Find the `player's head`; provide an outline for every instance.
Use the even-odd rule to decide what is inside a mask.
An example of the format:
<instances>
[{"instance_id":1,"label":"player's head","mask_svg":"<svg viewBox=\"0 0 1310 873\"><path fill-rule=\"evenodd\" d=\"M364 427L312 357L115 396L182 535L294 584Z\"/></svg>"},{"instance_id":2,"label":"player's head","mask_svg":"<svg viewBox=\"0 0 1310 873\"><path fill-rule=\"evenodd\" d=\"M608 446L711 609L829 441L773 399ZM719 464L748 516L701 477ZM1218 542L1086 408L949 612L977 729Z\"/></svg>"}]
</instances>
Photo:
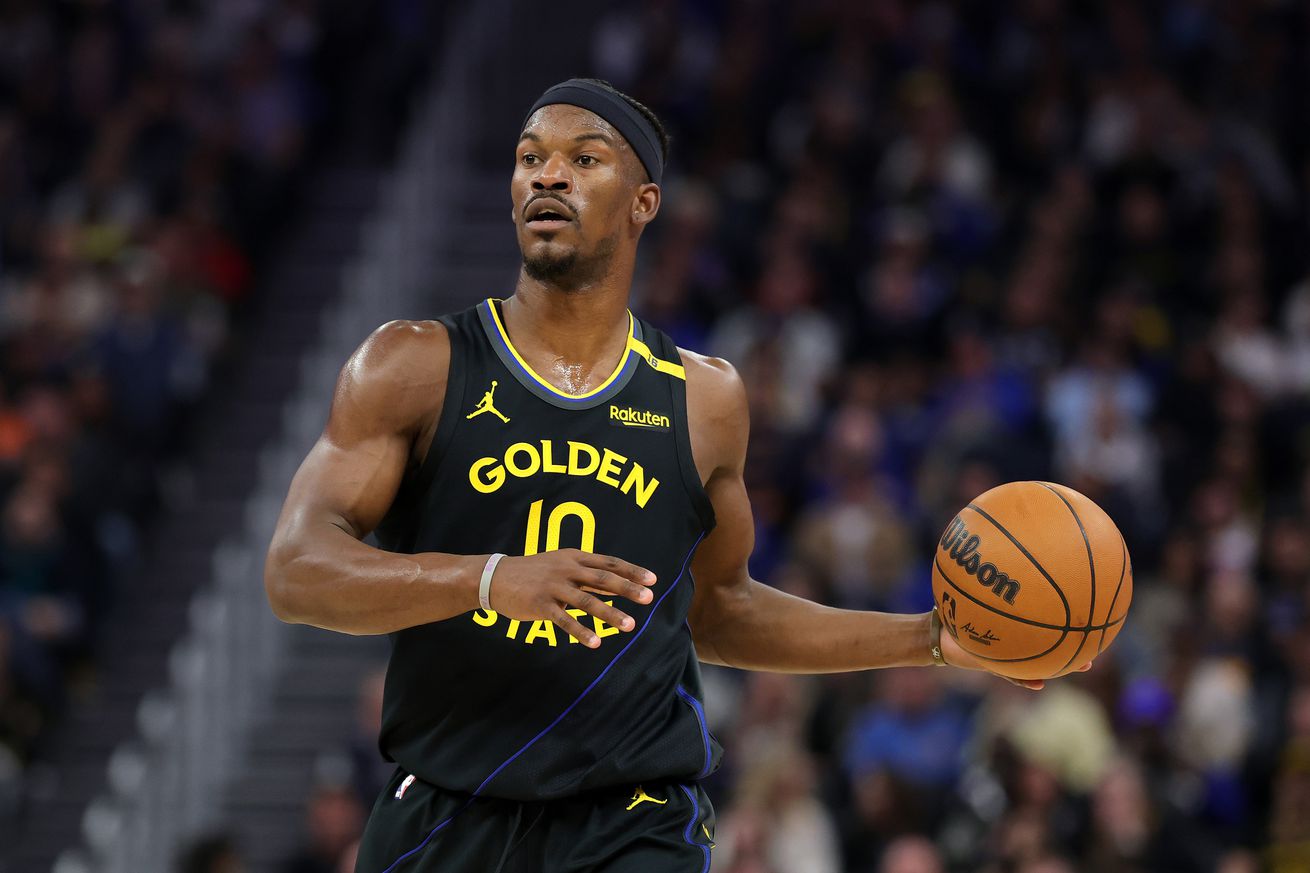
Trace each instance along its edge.
<instances>
[{"instance_id":1,"label":"player's head","mask_svg":"<svg viewBox=\"0 0 1310 873\"><path fill-rule=\"evenodd\" d=\"M641 230L657 215L660 201L659 185L668 151L668 137L658 118L645 106L599 79L572 79L547 89L528 112L518 144L511 186L513 217L527 275L565 289L578 289L605 275L616 255L631 262Z\"/></svg>"}]
</instances>

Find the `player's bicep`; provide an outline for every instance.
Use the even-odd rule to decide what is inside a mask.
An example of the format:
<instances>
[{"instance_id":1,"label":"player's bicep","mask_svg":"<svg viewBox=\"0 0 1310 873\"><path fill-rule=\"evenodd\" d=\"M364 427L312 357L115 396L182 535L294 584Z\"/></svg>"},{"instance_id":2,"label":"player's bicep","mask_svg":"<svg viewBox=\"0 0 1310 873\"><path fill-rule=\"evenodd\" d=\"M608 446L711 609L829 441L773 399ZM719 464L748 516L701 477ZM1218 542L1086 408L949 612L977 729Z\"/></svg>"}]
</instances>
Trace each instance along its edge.
<instances>
[{"instance_id":1,"label":"player's bicep","mask_svg":"<svg viewBox=\"0 0 1310 873\"><path fill-rule=\"evenodd\" d=\"M379 434L345 443L333 439L329 431L322 435L305 459L292 481L287 498L287 510L300 516L303 523L334 523L361 540L377 527L394 500L404 475L410 448L409 440L400 434Z\"/></svg>"},{"instance_id":2,"label":"player's bicep","mask_svg":"<svg viewBox=\"0 0 1310 873\"><path fill-rule=\"evenodd\" d=\"M714 652L715 640L749 609L752 583L747 565L754 546L754 522L744 478L745 457L749 430L749 417L744 387L735 371L723 361L710 368L697 368L688 378L689 400L695 399L695 408L688 411L694 429L693 440L703 451L713 452L713 470L705 486L715 513L716 525L700 545L691 565L696 590L688 620L703 660L719 660Z\"/></svg>"},{"instance_id":3,"label":"player's bicep","mask_svg":"<svg viewBox=\"0 0 1310 873\"><path fill-rule=\"evenodd\" d=\"M698 645L711 643L716 630L732 619L733 614L744 605L750 594L748 561L754 545L753 518L744 481L739 474L726 473L712 478L706 487L716 514L716 526L700 545L693 559L692 568L695 589L689 620Z\"/></svg>"}]
</instances>

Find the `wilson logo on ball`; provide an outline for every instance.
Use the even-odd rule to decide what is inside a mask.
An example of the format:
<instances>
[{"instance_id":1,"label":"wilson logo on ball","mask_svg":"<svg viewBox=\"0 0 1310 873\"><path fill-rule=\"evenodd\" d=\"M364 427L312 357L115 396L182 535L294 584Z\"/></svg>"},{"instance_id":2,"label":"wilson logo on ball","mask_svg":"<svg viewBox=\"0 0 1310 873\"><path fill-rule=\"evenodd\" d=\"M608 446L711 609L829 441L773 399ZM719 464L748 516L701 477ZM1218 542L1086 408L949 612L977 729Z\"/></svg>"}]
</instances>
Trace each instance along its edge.
<instances>
[{"instance_id":1,"label":"wilson logo on ball","mask_svg":"<svg viewBox=\"0 0 1310 873\"><path fill-rule=\"evenodd\" d=\"M941 549L948 557L969 574L976 577L979 583L990 588L994 594L1013 604L1021 586L1019 582L997 568L994 564L987 562L979 552L980 538L970 532L963 521L957 515L947 527L941 538Z\"/></svg>"}]
</instances>

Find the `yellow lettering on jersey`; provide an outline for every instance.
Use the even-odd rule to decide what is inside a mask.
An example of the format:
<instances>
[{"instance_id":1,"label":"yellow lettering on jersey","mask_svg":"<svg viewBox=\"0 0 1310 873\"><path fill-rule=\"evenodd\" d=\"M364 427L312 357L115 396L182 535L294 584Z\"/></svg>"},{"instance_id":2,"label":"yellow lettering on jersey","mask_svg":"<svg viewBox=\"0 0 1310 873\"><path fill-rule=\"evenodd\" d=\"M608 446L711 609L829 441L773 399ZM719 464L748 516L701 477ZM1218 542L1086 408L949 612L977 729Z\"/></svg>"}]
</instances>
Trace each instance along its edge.
<instances>
[{"instance_id":1,"label":"yellow lettering on jersey","mask_svg":"<svg viewBox=\"0 0 1310 873\"><path fill-rule=\"evenodd\" d=\"M647 482L644 474L644 470L640 465L634 463L620 489L622 493L627 494L635 485L636 491L635 499L638 507L644 508L658 485L660 481L653 477Z\"/></svg>"},{"instance_id":2,"label":"yellow lettering on jersey","mask_svg":"<svg viewBox=\"0 0 1310 873\"><path fill-rule=\"evenodd\" d=\"M559 631L550 620L538 620L530 622L527 633L520 640L519 631L525 622L515 619L509 619L506 627L505 638L527 645L534 645L540 640L544 640L547 646L556 647L559 643ZM578 608L569 608L566 613L580 621L589 617L595 634L602 639L620 633L620 630ZM481 627L491 628L497 624L501 616L496 611L479 609L470 613L473 621ZM578 644L578 639L566 633L569 644ZM610 606L614 606L613 598L603 601Z\"/></svg>"},{"instance_id":3,"label":"yellow lettering on jersey","mask_svg":"<svg viewBox=\"0 0 1310 873\"><path fill-rule=\"evenodd\" d=\"M483 494L491 494L503 487L508 477L529 478L544 474L593 477L599 482L631 496L638 507L644 509L658 488L660 479L648 475L640 463L608 448L599 448L583 442L567 441L567 453L558 450L553 442L542 439L538 444L518 442L509 445L501 457L482 457L473 462L469 469L469 481L474 490ZM556 458L562 458L567 454L567 465Z\"/></svg>"},{"instance_id":4,"label":"yellow lettering on jersey","mask_svg":"<svg viewBox=\"0 0 1310 873\"><path fill-rule=\"evenodd\" d=\"M620 486L620 482L614 477L620 470L620 465L626 462L627 458L614 452L606 447L597 476L597 480L616 488Z\"/></svg>"},{"instance_id":5,"label":"yellow lettering on jersey","mask_svg":"<svg viewBox=\"0 0 1310 873\"><path fill-rule=\"evenodd\" d=\"M543 500L537 500L530 505L525 538L524 556L531 556L537 554L540 537L540 523Z\"/></svg>"},{"instance_id":6,"label":"yellow lettering on jersey","mask_svg":"<svg viewBox=\"0 0 1310 873\"><path fill-rule=\"evenodd\" d=\"M586 552L594 552L595 526L595 516L588 507L575 501L568 501L558 505L551 511L547 524L547 540L545 552L559 550L561 533L564 520L570 517L577 517L581 525L581 536L579 548ZM535 518L539 526L541 500L533 503L532 510L536 513ZM535 531L530 519L529 534L530 537Z\"/></svg>"},{"instance_id":7,"label":"yellow lettering on jersey","mask_svg":"<svg viewBox=\"0 0 1310 873\"><path fill-rule=\"evenodd\" d=\"M537 473L540 467L541 459L535 446L527 443L519 442L511 445L506 451L504 459L505 466L511 474L518 478L527 478ZM525 454L527 455L528 461L526 466L520 465L519 460Z\"/></svg>"},{"instance_id":8,"label":"yellow lettering on jersey","mask_svg":"<svg viewBox=\"0 0 1310 873\"><path fill-rule=\"evenodd\" d=\"M542 638L546 639L551 647L555 647L557 643L555 631L555 626L552 621L544 620L539 620L534 622L531 628L525 638L523 643L531 644L538 638Z\"/></svg>"},{"instance_id":9,"label":"yellow lettering on jersey","mask_svg":"<svg viewBox=\"0 0 1310 873\"><path fill-rule=\"evenodd\" d=\"M493 493L503 485L506 477L504 467L498 464L495 458L484 457L474 462L469 471L469 477L470 483L474 489L482 493ZM484 477L483 471L489 467L494 467Z\"/></svg>"},{"instance_id":10,"label":"yellow lettering on jersey","mask_svg":"<svg viewBox=\"0 0 1310 873\"><path fill-rule=\"evenodd\" d=\"M598 617L593 616L592 621L594 630L598 638L604 638L616 634L620 632L618 628L609 625ZM613 606L613 600L606 600L607 605Z\"/></svg>"},{"instance_id":11,"label":"yellow lettering on jersey","mask_svg":"<svg viewBox=\"0 0 1310 873\"><path fill-rule=\"evenodd\" d=\"M590 444L569 441L569 454L568 475L575 476L590 476L595 472L600 462L600 453ZM590 464L584 469L579 463L579 456L584 452L590 456Z\"/></svg>"},{"instance_id":12,"label":"yellow lettering on jersey","mask_svg":"<svg viewBox=\"0 0 1310 873\"><path fill-rule=\"evenodd\" d=\"M567 474L568 470L567 466L563 464L555 464L553 461L552 444L549 440L541 440L542 473Z\"/></svg>"}]
</instances>

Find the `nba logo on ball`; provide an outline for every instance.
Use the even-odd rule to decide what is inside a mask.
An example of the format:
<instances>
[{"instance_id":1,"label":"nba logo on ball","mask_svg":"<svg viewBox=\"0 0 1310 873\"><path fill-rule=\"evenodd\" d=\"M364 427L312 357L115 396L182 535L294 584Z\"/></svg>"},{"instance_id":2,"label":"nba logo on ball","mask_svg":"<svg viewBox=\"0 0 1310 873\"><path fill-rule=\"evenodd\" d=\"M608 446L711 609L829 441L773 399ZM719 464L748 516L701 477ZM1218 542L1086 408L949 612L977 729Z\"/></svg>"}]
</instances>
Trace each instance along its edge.
<instances>
[{"instance_id":1,"label":"nba logo on ball","mask_svg":"<svg viewBox=\"0 0 1310 873\"><path fill-rule=\"evenodd\" d=\"M1089 498L1066 486L1045 482L1012 482L987 491L970 502L948 523L935 552L932 571L933 591L946 629L967 652L986 662L992 671L1016 679L1047 679L1076 670L1110 645L1121 628L1132 597L1132 570L1124 539L1108 515Z\"/></svg>"},{"instance_id":2,"label":"nba logo on ball","mask_svg":"<svg viewBox=\"0 0 1310 873\"><path fill-rule=\"evenodd\" d=\"M411 774L405 778L397 790L394 795L396 799L403 799L404 794L415 780L415 776Z\"/></svg>"}]
</instances>

